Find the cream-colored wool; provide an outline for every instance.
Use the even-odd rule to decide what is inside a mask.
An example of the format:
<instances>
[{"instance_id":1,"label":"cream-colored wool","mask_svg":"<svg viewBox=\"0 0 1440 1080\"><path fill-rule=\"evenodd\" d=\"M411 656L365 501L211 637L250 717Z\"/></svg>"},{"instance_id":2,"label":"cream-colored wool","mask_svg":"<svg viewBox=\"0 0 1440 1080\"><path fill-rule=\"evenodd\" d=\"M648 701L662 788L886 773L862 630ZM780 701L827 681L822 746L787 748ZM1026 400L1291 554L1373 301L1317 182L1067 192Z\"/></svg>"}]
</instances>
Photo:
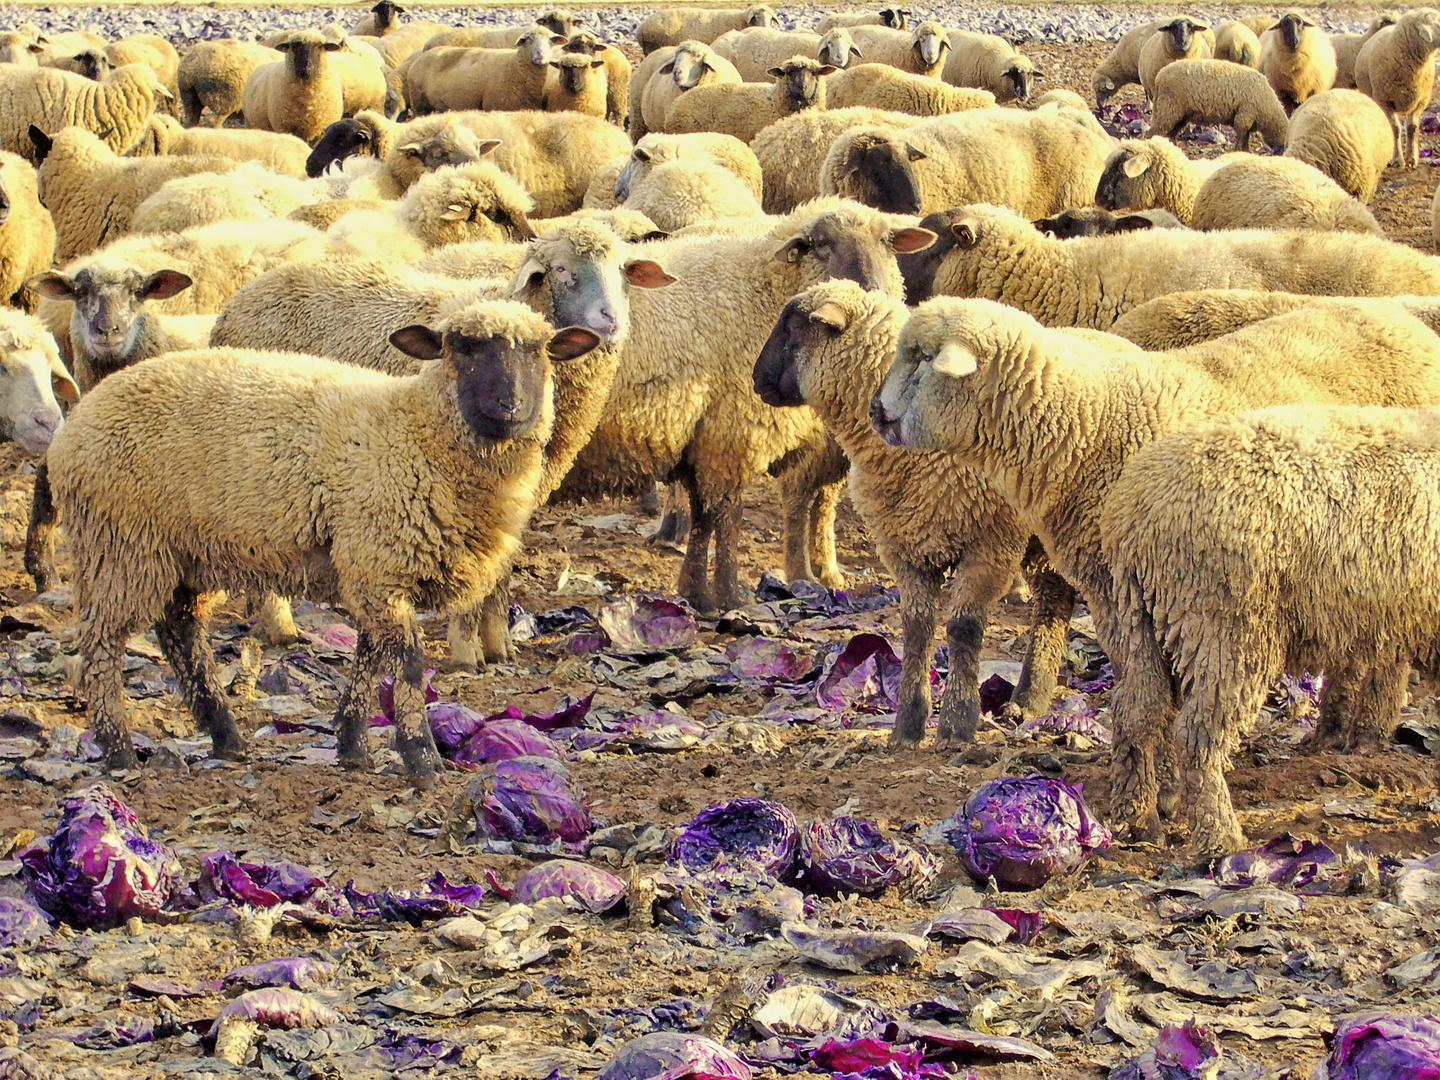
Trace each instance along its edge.
<instances>
[{"instance_id":1,"label":"cream-colored wool","mask_svg":"<svg viewBox=\"0 0 1440 1080\"><path fill-rule=\"evenodd\" d=\"M1436 51L1440 46L1440 12L1433 8L1418 8L1401 15L1395 25L1381 29L1361 48L1356 60L1355 75L1357 88L1374 99L1385 112L1393 133L1393 164L1414 168L1418 166L1419 144L1419 118L1433 96Z\"/></svg>"},{"instance_id":2,"label":"cream-colored wool","mask_svg":"<svg viewBox=\"0 0 1440 1080\"><path fill-rule=\"evenodd\" d=\"M706 132L677 135L652 133L637 141L636 146L611 179L611 195L623 199L654 168L671 161L697 161L720 166L735 174L757 200L762 197L762 173L758 159L746 144L730 135Z\"/></svg>"},{"instance_id":3,"label":"cream-colored wool","mask_svg":"<svg viewBox=\"0 0 1440 1080\"><path fill-rule=\"evenodd\" d=\"M947 37L950 46L941 75L945 83L962 88L976 88L990 92L998 103L1014 102L1029 103L1038 73L1031 60L1021 54L1006 40L995 35L949 29Z\"/></svg>"},{"instance_id":4,"label":"cream-colored wool","mask_svg":"<svg viewBox=\"0 0 1440 1080\"><path fill-rule=\"evenodd\" d=\"M426 50L409 67L405 75L406 97L413 111L421 115L434 112L481 109L491 111L507 111L542 108L550 62L564 40L537 26L524 34L514 47L499 49L444 47Z\"/></svg>"},{"instance_id":5,"label":"cream-colored wool","mask_svg":"<svg viewBox=\"0 0 1440 1080\"><path fill-rule=\"evenodd\" d=\"M9 215L0 225L0 303L33 310L36 300L24 287L25 281L34 274L50 268L54 260L56 233L51 214L39 200L36 171L29 163L15 154L0 150L0 189L9 203Z\"/></svg>"},{"instance_id":6,"label":"cream-colored wool","mask_svg":"<svg viewBox=\"0 0 1440 1080\"><path fill-rule=\"evenodd\" d=\"M166 38L148 33L129 36L106 46L103 54L110 70L115 70L128 64L137 63L150 67L170 95L163 100L163 108L167 114L178 114L179 106L177 74L179 54Z\"/></svg>"},{"instance_id":7,"label":"cream-colored wool","mask_svg":"<svg viewBox=\"0 0 1440 1080\"><path fill-rule=\"evenodd\" d=\"M1234 20L1225 20L1220 23L1215 31L1216 41L1213 59L1228 61L1252 68L1258 69L1261 50L1259 38L1251 29L1242 22Z\"/></svg>"},{"instance_id":8,"label":"cream-colored wool","mask_svg":"<svg viewBox=\"0 0 1440 1080\"><path fill-rule=\"evenodd\" d=\"M593 173L582 202L582 208L600 210L611 209L619 205L614 192L616 181L630 160L629 155L620 155L603 164Z\"/></svg>"},{"instance_id":9,"label":"cream-colored wool","mask_svg":"<svg viewBox=\"0 0 1440 1080\"><path fill-rule=\"evenodd\" d=\"M387 64L393 68L398 68L408 57L421 50L432 37L449 29L447 25L425 20L412 20L371 43Z\"/></svg>"},{"instance_id":10,"label":"cream-colored wool","mask_svg":"<svg viewBox=\"0 0 1440 1080\"><path fill-rule=\"evenodd\" d=\"M631 85L630 104L630 137L635 143L650 131L664 131L669 108L687 91L700 86L742 83L742 79L733 64L718 55L706 43L686 41L675 47L657 50L642 62Z\"/></svg>"},{"instance_id":11,"label":"cream-colored wool","mask_svg":"<svg viewBox=\"0 0 1440 1080\"><path fill-rule=\"evenodd\" d=\"M816 60L795 56L771 70L772 81L769 85L748 83L699 86L683 94L670 106L665 119L665 131L676 134L711 131L729 134L748 143L766 126L794 113L812 110L822 111L826 108L825 79L835 69Z\"/></svg>"},{"instance_id":12,"label":"cream-colored wool","mask_svg":"<svg viewBox=\"0 0 1440 1080\"><path fill-rule=\"evenodd\" d=\"M821 16L816 25L816 33L823 34L832 29L869 25L879 25L901 30L905 29L907 12L894 7L881 9L877 12L860 12L828 13Z\"/></svg>"},{"instance_id":13,"label":"cream-colored wool","mask_svg":"<svg viewBox=\"0 0 1440 1080\"><path fill-rule=\"evenodd\" d=\"M1188 226L1192 215L1195 199L1202 185L1218 170L1235 162L1250 160L1252 156L1247 154L1229 154L1213 159L1188 159L1182 150L1166 139L1152 137L1144 140L1123 139L1108 156L1095 193L1095 203L1108 210L1145 210L1155 208L1166 209Z\"/></svg>"},{"instance_id":14,"label":"cream-colored wool","mask_svg":"<svg viewBox=\"0 0 1440 1080\"><path fill-rule=\"evenodd\" d=\"M1249 151L1252 133L1258 133L1269 146L1277 150L1284 145L1287 129L1285 112L1268 81L1256 71L1220 60L1184 60L1168 65L1161 70L1155 81L1150 133L1174 140L1187 123L1230 125L1236 130L1236 150Z\"/></svg>"},{"instance_id":15,"label":"cream-colored wool","mask_svg":"<svg viewBox=\"0 0 1440 1080\"><path fill-rule=\"evenodd\" d=\"M905 73L888 65L864 63L830 76L827 85L827 108L836 109L858 107L887 110L923 117L937 116L966 110L993 107L997 98L987 90L953 86L932 77Z\"/></svg>"},{"instance_id":16,"label":"cream-colored wool","mask_svg":"<svg viewBox=\"0 0 1440 1080\"><path fill-rule=\"evenodd\" d=\"M900 70L935 77L942 77L951 47L948 33L941 24L933 20L925 20L909 32L880 26L863 26L848 28L848 33L863 59L868 62L888 64Z\"/></svg>"},{"instance_id":17,"label":"cream-colored wool","mask_svg":"<svg viewBox=\"0 0 1440 1080\"><path fill-rule=\"evenodd\" d=\"M1366 95L1354 90L1337 89L1317 94L1296 110L1290 121L1285 146L1285 156L1305 162L1325 173L1356 198L1367 203L1372 199L1380 178L1391 157L1392 137L1385 112Z\"/></svg>"},{"instance_id":18,"label":"cream-colored wool","mask_svg":"<svg viewBox=\"0 0 1440 1080\"><path fill-rule=\"evenodd\" d=\"M816 53L816 59L841 69L847 69L865 58L855 43L848 28L835 27L822 34Z\"/></svg>"},{"instance_id":19,"label":"cream-colored wool","mask_svg":"<svg viewBox=\"0 0 1440 1080\"><path fill-rule=\"evenodd\" d=\"M602 114L606 120L624 127L629 97L629 89L633 74L632 65L620 50L601 41L591 31L579 31L570 36L564 47L564 52L584 54L602 61L605 86L605 110Z\"/></svg>"},{"instance_id":20,"label":"cream-colored wool","mask_svg":"<svg viewBox=\"0 0 1440 1080\"><path fill-rule=\"evenodd\" d=\"M773 26L776 13L768 6L761 5L743 9L663 8L646 17L636 29L636 39L646 56L662 47L676 45L688 40L709 44L726 32L752 26L766 28Z\"/></svg>"},{"instance_id":21,"label":"cream-colored wool","mask_svg":"<svg viewBox=\"0 0 1440 1080\"><path fill-rule=\"evenodd\" d=\"M44 47L39 45L31 35L15 30L0 31L0 63L26 67L39 67L39 53L44 52Z\"/></svg>"},{"instance_id":22,"label":"cream-colored wool","mask_svg":"<svg viewBox=\"0 0 1440 1080\"><path fill-rule=\"evenodd\" d=\"M1334 49L1329 37L1310 20L1295 12L1289 12L1260 36L1261 52L1259 70L1267 79L1288 113L1315 94L1331 89L1334 85L1337 65Z\"/></svg>"},{"instance_id":23,"label":"cream-colored wool","mask_svg":"<svg viewBox=\"0 0 1440 1080\"><path fill-rule=\"evenodd\" d=\"M1334 88L1341 89L1352 89L1356 88L1355 73L1355 66L1359 51L1376 33L1388 26L1393 26L1398 19L1394 13L1385 12L1375 17L1364 32L1360 34L1330 34L1331 44L1335 51L1337 67Z\"/></svg>"},{"instance_id":24,"label":"cream-colored wool","mask_svg":"<svg viewBox=\"0 0 1440 1080\"><path fill-rule=\"evenodd\" d=\"M78 388L58 356L54 338L36 318L15 309L0 308L0 441L13 441L29 453L39 455L45 453L55 433L65 422L59 402L73 404L81 398Z\"/></svg>"},{"instance_id":25,"label":"cream-colored wool","mask_svg":"<svg viewBox=\"0 0 1440 1080\"><path fill-rule=\"evenodd\" d=\"M641 179L632 184L624 206L648 217L660 229L668 232L736 217L759 217L764 213L759 200L742 179L722 166L702 161L672 161L654 167Z\"/></svg>"},{"instance_id":26,"label":"cream-colored wool","mask_svg":"<svg viewBox=\"0 0 1440 1080\"><path fill-rule=\"evenodd\" d=\"M1179 230L1145 231L1065 241L1043 236L1032 224L1007 210L973 205L948 213L948 227L957 240L934 270L932 295L980 297L1014 304L1046 324L1106 330L1125 311L1159 295L1208 287L1232 287L1339 296L1383 296L1409 294L1440 295L1440 264L1408 247L1365 234L1300 231L1236 230L1209 234Z\"/></svg>"},{"instance_id":27,"label":"cream-colored wool","mask_svg":"<svg viewBox=\"0 0 1440 1080\"><path fill-rule=\"evenodd\" d=\"M177 70L177 85L185 126L192 127L203 124L215 128L221 127L230 116L242 111L244 87L251 74L263 65L283 61L284 53L255 43L230 39L200 41L190 46L180 58Z\"/></svg>"},{"instance_id":28,"label":"cream-colored wool","mask_svg":"<svg viewBox=\"0 0 1440 1080\"><path fill-rule=\"evenodd\" d=\"M819 58L820 34L784 31L772 28L752 27L727 32L710 43L715 53L733 64L744 82L763 83L771 81L769 71L793 56Z\"/></svg>"},{"instance_id":29,"label":"cream-colored wool","mask_svg":"<svg viewBox=\"0 0 1440 1080\"><path fill-rule=\"evenodd\" d=\"M170 232L230 219L251 220L284 217L299 207L312 205L320 199L321 193L313 183L274 174L256 162L242 162L225 174L205 173L168 181L135 208L129 229L136 233Z\"/></svg>"},{"instance_id":30,"label":"cream-colored wool","mask_svg":"<svg viewBox=\"0 0 1440 1080\"><path fill-rule=\"evenodd\" d=\"M257 162L275 173L294 178L304 178L309 148L302 140L287 134L255 130L185 128L173 117L156 113L150 120L140 143L130 151L130 156L155 155L210 155L240 161Z\"/></svg>"},{"instance_id":31,"label":"cream-colored wool","mask_svg":"<svg viewBox=\"0 0 1440 1080\"><path fill-rule=\"evenodd\" d=\"M1140 83L1139 67L1140 55L1147 41L1167 19L1157 19L1135 27L1125 33L1107 56L1097 67L1092 77L1092 88L1098 105L1103 105L1107 99L1125 86Z\"/></svg>"},{"instance_id":32,"label":"cream-colored wool","mask_svg":"<svg viewBox=\"0 0 1440 1080\"><path fill-rule=\"evenodd\" d=\"M1371 211L1321 171L1291 157L1254 157L1246 155L1209 175L1198 190L1189 224L1196 229L1304 229L1368 233L1381 237L1385 234Z\"/></svg>"},{"instance_id":33,"label":"cream-colored wool","mask_svg":"<svg viewBox=\"0 0 1440 1080\"><path fill-rule=\"evenodd\" d=\"M0 148L17 154L34 164L38 158L29 134L31 125L50 135L68 127L82 127L99 135L110 149L123 154L141 138L158 101L167 93L150 69L142 65L130 65L112 72L103 83L48 68L0 70Z\"/></svg>"},{"instance_id":34,"label":"cream-colored wool","mask_svg":"<svg viewBox=\"0 0 1440 1080\"><path fill-rule=\"evenodd\" d=\"M1164 20L1146 41L1140 52L1139 63L1139 79L1147 98L1153 100L1155 96L1155 79L1166 66L1181 60L1208 59L1212 57L1211 45L1200 32L1209 28L1196 20L1185 15Z\"/></svg>"},{"instance_id":35,"label":"cream-colored wool","mask_svg":"<svg viewBox=\"0 0 1440 1080\"><path fill-rule=\"evenodd\" d=\"M925 119L914 115L877 109L852 107L825 111L809 110L770 124L749 142L762 168L764 210L771 214L789 213L802 204L820 195L819 181L821 168L836 140L849 129L867 125L906 129L919 125Z\"/></svg>"},{"instance_id":36,"label":"cream-colored wool","mask_svg":"<svg viewBox=\"0 0 1440 1080\"><path fill-rule=\"evenodd\" d=\"M564 53L550 62L551 71L544 94L543 107L548 111L571 111L602 118L606 116L609 93L605 72L605 60L580 53Z\"/></svg>"},{"instance_id":37,"label":"cream-colored wool","mask_svg":"<svg viewBox=\"0 0 1440 1080\"><path fill-rule=\"evenodd\" d=\"M413 265L417 272L443 275L452 278L475 279L508 279L517 271L526 250L525 246L509 243L481 241L448 245L432 252ZM665 238L666 234L645 216L622 207L606 210L583 209L565 217L548 219L539 224L542 237L583 223L602 226L624 243L634 244ZM633 254L643 256L646 249L637 249Z\"/></svg>"},{"instance_id":38,"label":"cream-colored wool","mask_svg":"<svg viewBox=\"0 0 1440 1080\"><path fill-rule=\"evenodd\" d=\"M370 11L360 17L350 30L350 34L356 36L366 36L383 37L397 30L401 25L399 16L407 11L390 0L380 0Z\"/></svg>"},{"instance_id":39,"label":"cream-colored wool","mask_svg":"<svg viewBox=\"0 0 1440 1080\"><path fill-rule=\"evenodd\" d=\"M1018 513L1022 525L1041 539L1056 569L1086 597L1100 644L1114 664L1119 683L1111 699L1114 740L1111 795L1115 820L1132 835L1158 837L1156 762L1174 716L1169 668L1153 639L1132 632L1101 543L1100 515L1128 461L1144 446L1178 430L1242 409L1294 403L1381 404L1423 408L1440 402L1440 339L1420 321L1378 314L1363 304L1318 315L1308 310L1274 318L1209 342L1176 352L1147 354L1096 335L1083 339L1050 331L1022 312L994 302L939 299L920 306L902 331L895 358L879 394L877 421L908 447L949 451L984 471ZM1198 834L1191 838L1206 848L1211 838ZM1070 248L1097 241L1070 241Z\"/></svg>"},{"instance_id":40,"label":"cream-colored wool","mask_svg":"<svg viewBox=\"0 0 1440 1080\"><path fill-rule=\"evenodd\" d=\"M1035 105L1037 109L1053 104L1057 106L1077 109L1088 111L1090 107L1086 101L1077 93L1067 89L1060 88L1047 91L1035 100Z\"/></svg>"},{"instance_id":41,"label":"cream-colored wool","mask_svg":"<svg viewBox=\"0 0 1440 1080\"><path fill-rule=\"evenodd\" d=\"M312 145L330 124L344 116L344 86L336 59L343 47L341 43L330 40L320 31L306 30L287 35L277 46L286 58L256 68L247 79L242 96L242 108L246 126L290 134Z\"/></svg>"},{"instance_id":42,"label":"cream-colored wool","mask_svg":"<svg viewBox=\"0 0 1440 1080\"><path fill-rule=\"evenodd\" d=\"M1411 660L1433 672L1440 657L1440 587L1433 569L1440 550L1440 425L1433 410L1295 406L1236 414L1162 439L1135 456L1115 485L1102 516L1102 538L1121 601L1121 622L1172 658L1182 704L1174 723L1196 848L1223 853L1247 846L1223 775L1242 732L1256 715L1274 678L1286 670L1381 671L1388 675L1387 701L1337 741L1341 750L1384 749L1405 694Z\"/></svg>"}]
</instances>

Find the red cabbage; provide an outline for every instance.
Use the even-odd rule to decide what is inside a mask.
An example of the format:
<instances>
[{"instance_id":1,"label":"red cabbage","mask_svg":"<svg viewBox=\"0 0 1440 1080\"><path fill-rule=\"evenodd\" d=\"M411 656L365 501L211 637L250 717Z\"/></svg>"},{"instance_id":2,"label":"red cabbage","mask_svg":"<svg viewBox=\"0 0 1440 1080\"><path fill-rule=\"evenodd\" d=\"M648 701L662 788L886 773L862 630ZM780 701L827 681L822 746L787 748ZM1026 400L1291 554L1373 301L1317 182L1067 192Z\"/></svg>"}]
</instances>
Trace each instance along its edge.
<instances>
[{"instance_id":1,"label":"red cabbage","mask_svg":"<svg viewBox=\"0 0 1440 1080\"><path fill-rule=\"evenodd\" d=\"M799 842L798 826L791 812L780 804L752 798L742 798L704 808L682 829L673 843L669 859L695 871L711 869L751 869L783 880L794 868Z\"/></svg>"},{"instance_id":2,"label":"red cabbage","mask_svg":"<svg viewBox=\"0 0 1440 1080\"><path fill-rule=\"evenodd\" d=\"M529 904L546 897L570 897L586 910L596 913L602 913L616 906L624 895L626 883L617 877L586 863L557 859L542 863L525 872L515 883L511 897L512 902Z\"/></svg>"},{"instance_id":3,"label":"red cabbage","mask_svg":"<svg viewBox=\"0 0 1440 1080\"><path fill-rule=\"evenodd\" d=\"M698 627L693 613L684 606L661 597L626 597L602 609L597 621L610 639L612 649L624 653L647 653L681 650L690 646L696 638Z\"/></svg>"},{"instance_id":4,"label":"red cabbage","mask_svg":"<svg viewBox=\"0 0 1440 1080\"><path fill-rule=\"evenodd\" d=\"M1282 833L1262 846L1224 856L1215 863L1212 873L1213 880L1221 886L1242 888L1254 885L1276 885L1304 894L1317 895L1345 892L1349 887L1350 875L1336 852L1321 842L1299 839L1288 833Z\"/></svg>"},{"instance_id":5,"label":"red cabbage","mask_svg":"<svg viewBox=\"0 0 1440 1080\"><path fill-rule=\"evenodd\" d=\"M402 921L417 925L426 921L470 914L472 909L482 903L487 894L486 886L476 884L451 884L441 871L436 871L426 881L423 888L412 890L392 890L385 887L369 894L355 889L352 881L346 884L343 893L355 914L392 921Z\"/></svg>"},{"instance_id":6,"label":"red cabbage","mask_svg":"<svg viewBox=\"0 0 1440 1080\"><path fill-rule=\"evenodd\" d=\"M202 861L201 875L196 884L198 893L207 899L218 899L258 907L272 907L278 904L304 902L325 885L324 879L303 866L283 860L267 863L240 862L231 851L219 851L205 856Z\"/></svg>"},{"instance_id":7,"label":"red cabbage","mask_svg":"<svg viewBox=\"0 0 1440 1080\"><path fill-rule=\"evenodd\" d=\"M253 987L286 986L299 990L309 990L320 984L329 982L333 971L333 965L301 957L286 957L251 964L230 971L222 977L225 983L241 982Z\"/></svg>"},{"instance_id":8,"label":"red cabbage","mask_svg":"<svg viewBox=\"0 0 1440 1080\"><path fill-rule=\"evenodd\" d=\"M1009 702L1015 685L996 672L979 685L979 703L981 713L998 716Z\"/></svg>"},{"instance_id":9,"label":"red cabbage","mask_svg":"<svg viewBox=\"0 0 1440 1080\"><path fill-rule=\"evenodd\" d=\"M1344 1018L1337 1026L1328 1057L1315 1075L1315 1080L1440 1080L1440 1020L1433 1016L1391 1013L1373 1011Z\"/></svg>"},{"instance_id":10,"label":"red cabbage","mask_svg":"<svg viewBox=\"0 0 1440 1080\"><path fill-rule=\"evenodd\" d=\"M1214 1033L1191 1020L1180 1026L1168 1025L1162 1028L1153 1046L1115 1067L1110 1074L1111 1080L1206 1080L1214 1076L1222 1048Z\"/></svg>"},{"instance_id":11,"label":"red cabbage","mask_svg":"<svg viewBox=\"0 0 1440 1080\"><path fill-rule=\"evenodd\" d=\"M852 708L880 711L896 708L902 664L883 635L864 633L854 636L841 652L828 658L815 692L817 703L830 710Z\"/></svg>"},{"instance_id":12,"label":"red cabbage","mask_svg":"<svg viewBox=\"0 0 1440 1080\"><path fill-rule=\"evenodd\" d=\"M722 1080L750 1080L752 1073L748 1064L721 1044L706 1036L675 1031L657 1031L640 1037L621 1047L596 1076L594 1080L686 1080L690 1078L718 1078Z\"/></svg>"},{"instance_id":13,"label":"red cabbage","mask_svg":"<svg viewBox=\"0 0 1440 1080\"><path fill-rule=\"evenodd\" d=\"M285 988L266 988L245 993L228 1004L217 1017L209 1032L212 1038L224 1018L233 1017L251 1021L265 1027L286 1028L319 1028L341 1023L342 1017L336 1011L305 994Z\"/></svg>"},{"instance_id":14,"label":"red cabbage","mask_svg":"<svg viewBox=\"0 0 1440 1080\"><path fill-rule=\"evenodd\" d=\"M452 757L458 752L485 721L481 714L457 702L436 701L427 705L426 713L437 748L443 756Z\"/></svg>"},{"instance_id":15,"label":"red cabbage","mask_svg":"<svg viewBox=\"0 0 1440 1080\"><path fill-rule=\"evenodd\" d=\"M9 897L0 897L0 947L9 947L32 944L48 936L51 932L49 916L37 906L24 899Z\"/></svg>"},{"instance_id":16,"label":"red cabbage","mask_svg":"<svg viewBox=\"0 0 1440 1080\"><path fill-rule=\"evenodd\" d=\"M591 827L589 814L578 802L568 786L569 772L562 763L547 758L528 756L499 762L486 782L487 789L481 801L481 818L487 834L500 839L545 844L557 839L573 843L588 837Z\"/></svg>"},{"instance_id":17,"label":"red cabbage","mask_svg":"<svg viewBox=\"0 0 1440 1080\"><path fill-rule=\"evenodd\" d=\"M814 665L810 658L797 652L784 642L764 637L753 637L735 640L725 649L732 674L741 679L765 683L794 682L809 674Z\"/></svg>"},{"instance_id":18,"label":"red cabbage","mask_svg":"<svg viewBox=\"0 0 1440 1080\"><path fill-rule=\"evenodd\" d=\"M811 1060L818 1069L830 1072L835 1080L919 1080L923 1078L938 1080L946 1075L944 1067L937 1063L923 1063L921 1050L913 1046L894 1046L880 1039L868 1038L841 1040L831 1038L809 1051Z\"/></svg>"},{"instance_id":19,"label":"red cabbage","mask_svg":"<svg viewBox=\"0 0 1440 1080\"><path fill-rule=\"evenodd\" d=\"M892 886L903 886L910 894L921 889L939 873L938 863L929 855L907 844L887 839L873 822L847 816L815 821L806 827L801 837L800 862L802 878L806 890L828 895L847 893L875 896Z\"/></svg>"},{"instance_id":20,"label":"red cabbage","mask_svg":"<svg viewBox=\"0 0 1440 1080\"><path fill-rule=\"evenodd\" d=\"M394 689L394 680L392 676L385 676L380 679L377 690L378 701L385 718L394 723L395 719L393 695ZM437 701L439 696L432 684L436 671L426 668L423 674L422 683L425 703L428 705Z\"/></svg>"},{"instance_id":21,"label":"red cabbage","mask_svg":"<svg viewBox=\"0 0 1440 1080\"><path fill-rule=\"evenodd\" d=\"M460 763L477 764L502 761L525 756L536 756L559 759L560 753L550 738L522 720L501 716L486 719L474 732L455 756Z\"/></svg>"}]
</instances>

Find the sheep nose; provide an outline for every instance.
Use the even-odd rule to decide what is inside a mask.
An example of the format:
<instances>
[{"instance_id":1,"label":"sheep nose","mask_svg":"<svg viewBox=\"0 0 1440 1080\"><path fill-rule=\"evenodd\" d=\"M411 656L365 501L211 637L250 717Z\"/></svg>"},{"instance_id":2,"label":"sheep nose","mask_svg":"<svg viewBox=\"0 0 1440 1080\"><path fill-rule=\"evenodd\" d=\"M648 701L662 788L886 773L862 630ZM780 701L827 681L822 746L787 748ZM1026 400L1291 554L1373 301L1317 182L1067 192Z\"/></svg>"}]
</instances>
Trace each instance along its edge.
<instances>
[{"instance_id":1,"label":"sheep nose","mask_svg":"<svg viewBox=\"0 0 1440 1080\"><path fill-rule=\"evenodd\" d=\"M30 417L31 424L45 434L52 436L59 428L63 420L59 413L47 409L34 411Z\"/></svg>"},{"instance_id":2,"label":"sheep nose","mask_svg":"<svg viewBox=\"0 0 1440 1080\"><path fill-rule=\"evenodd\" d=\"M604 337L614 334L618 328L618 319L613 309L608 306L604 306L597 310L587 321L590 329Z\"/></svg>"}]
</instances>

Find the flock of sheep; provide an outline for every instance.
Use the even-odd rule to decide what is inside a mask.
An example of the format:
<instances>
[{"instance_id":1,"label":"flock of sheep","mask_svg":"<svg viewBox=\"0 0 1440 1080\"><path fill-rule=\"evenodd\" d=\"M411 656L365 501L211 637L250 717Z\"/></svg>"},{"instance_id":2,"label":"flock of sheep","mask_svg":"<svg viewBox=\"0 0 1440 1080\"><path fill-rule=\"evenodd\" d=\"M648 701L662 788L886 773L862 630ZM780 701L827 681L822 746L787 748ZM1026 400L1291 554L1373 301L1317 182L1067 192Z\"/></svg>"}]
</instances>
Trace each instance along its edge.
<instances>
[{"instance_id":1,"label":"flock of sheep","mask_svg":"<svg viewBox=\"0 0 1440 1080\"><path fill-rule=\"evenodd\" d=\"M1093 76L1097 104L1134 82L1152 102L1152 138L1115 141L1074 92L1034 93L1042 72L1004 40L884 12L826 16L811 34L775 30L772 10L665 9L640 23L638 66L559 9L530 26L456 28L411 19L383 0L358 23L175 49L162 38L0 33L0 364L0 432L42 458L24 559L38 590L54 587L53 528L66 529L74 564L79 686L111 769L135 766L121 684L127 637L152 625L196 720L222 756L245 751L205 633L210 609L227 590L249 594L272 641L294 635L289 596L339 603L359 627L355 672L336 714L342 762L365 765L367 700L380 673L396 675L397 749L417 781L431 783L440 762L423 711L425 652L417 611L448 610L450 663L468 668L510 658L507 575L529 516L540 501L681 485L693 518L677 589L701 610L735 605L743 488L768 472L781 482L787 576L840 586L833 523L844 485L901 588L905 667L893 742L918 744L931 711L929 659L942 592L952 672L938 718L942 746L971 739L979 719L978 664L990 607L1023 567L1040 598L1015 708L1032 715L1049 707L1077 588L1115 670L1112 808L1122 833L1152 840L1184 800L1194 845L1215 852L1244 844L1223 774L1227 756L1279 673L1326 672L1319 742L1348 749L1385 741L1415 665L1436 665L1440 619L1440 262L1386 239L1367 205L1387 164L1415 166L1419 116L1431 97L1440 11L1383 15L1362 35L1328 37L1298 13L1208 25L1182 14L1129 31ZM1170 140L1188 123L1233 125L1239 152L1194 162ZM1249 154L1252 131L1282 155Z\"/></svg>"}]
</instances>

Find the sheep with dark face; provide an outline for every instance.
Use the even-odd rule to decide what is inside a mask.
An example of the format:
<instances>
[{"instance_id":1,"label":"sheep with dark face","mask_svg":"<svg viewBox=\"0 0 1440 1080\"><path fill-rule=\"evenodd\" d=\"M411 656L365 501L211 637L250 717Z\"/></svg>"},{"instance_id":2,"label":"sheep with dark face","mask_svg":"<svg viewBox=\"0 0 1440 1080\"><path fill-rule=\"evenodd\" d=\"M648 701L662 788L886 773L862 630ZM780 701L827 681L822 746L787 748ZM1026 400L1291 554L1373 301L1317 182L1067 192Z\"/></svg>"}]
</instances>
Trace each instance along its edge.
<instances>
[{"instance_id":1,"label":"sheep with dark face","mask_svg":"<svg viewBox=\"0 0 1440 1080\"><path fill-rule=\"evenodd\" d=\"M1211 55L1210 44L1199 32L1209 30L1206 25L1185 15L1162 23L1146 42L1140 53L1139 71L1140 81L1148 98L1153 99L1155 95L1155 78L1164 67L1171 63L1186 59L1208 59Z\"/></svg>"},{"instance_id":2,"label":"sheep with dark face","mask_svg":"<svg viewBox=\"0 0 1440 1080\"><path fill-rule=\"evenodd\" d=\"M1085 207L1063 211L1059 214L1032 222L1038 230L1059 239L1070 239L1157 228L1186 228L1187 226L1171 213L1162 209L1154 209L1124 214L1115 214L1099 207Z\"/></svg>"},{"instance_id":3,"label":"sheep with dark face","mask_svg":"<svg viewBox=\"0 0 1440 1080\"><path fill-rule=\"evenodd\" d=\"M1288 114L1310 97L1332 88L1335 82L1337 67L1335 51L1329 37L1310 20L1295 12L1289 12L1260 36L1261 54L1259 69L1270 83L1285 110ZM1357 80L1360 67L1357 60Z\"/></svg>"},{"instance_id":4,"label":"sheep with dark face","mask_svg":"<svg viewBox=\"0 0 1440 1080\"><path fill-rule=\"evenodd\" d=\"M338 68L330 62L331 54L339 53L344 47L341 42L329 40L318 31L300 31L277 45L285 60L257 67L245 82L242 105L246 126L291 134L308 143L314 143L329 125L344 116L344 89Z\"/></svg>"},{"instance_id":5,"label":"sheep with dark face","mask_svg":"<svg viewBox=\"0 0 1440 1080\"><path fill-rule=\"evenodd\" d=\"M664 128L671 133L713 131L730 134L748 143L766 126L794 113L826 109L825 78L837 69L802 56L795 56L768 72L774 81L771 85L745 83L698 86L681 95L667 111Z\"/></svg>"}]
</instances>

